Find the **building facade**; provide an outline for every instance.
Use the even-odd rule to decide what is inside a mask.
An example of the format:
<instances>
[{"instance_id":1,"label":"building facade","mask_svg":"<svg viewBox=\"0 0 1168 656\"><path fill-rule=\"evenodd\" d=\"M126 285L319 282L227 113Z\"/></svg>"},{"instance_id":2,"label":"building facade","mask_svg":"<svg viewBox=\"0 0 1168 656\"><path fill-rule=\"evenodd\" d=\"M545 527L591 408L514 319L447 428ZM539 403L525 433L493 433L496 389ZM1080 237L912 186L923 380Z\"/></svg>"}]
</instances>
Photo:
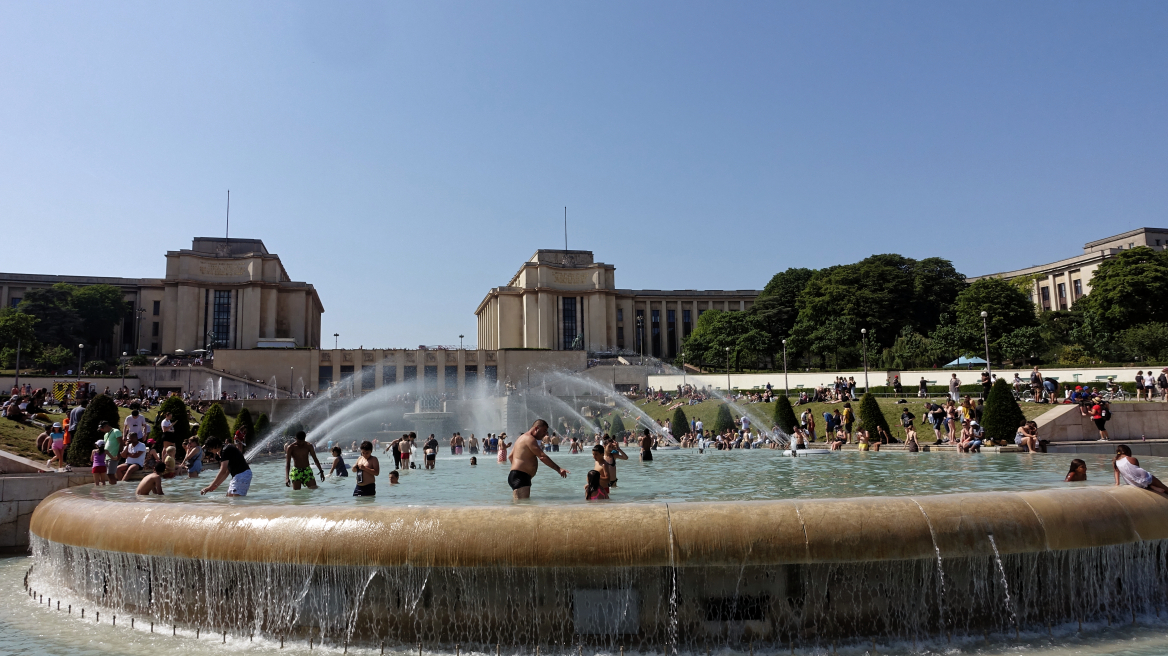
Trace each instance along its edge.
<instances>
[{"instance_id":1,"label":"building facade","mask_svg":"<svg viewBox=\"0 0 1168 656\"><path fill-rule=\"evenodd\" d=\"M1144 245L1159 251L1168 248L1168 229L1150 228L1145 227L1110 237L1086 243L1083 254L1048 264L1038 265L1012 271L969 278L970 282L983 278L999 278L1009 280L1028 279L1027 291L1039 311L1068 310L1083 296L1089 293L1091 278L1102 261L1123 251Z\"/></svg>"},{"instance_id":2,"label":"building facade","mask_svg":"<svg viewBox=\"0 0 1168 656\"><path fill-rule=\"evenodd\" d=\"M309 347L320 346L320 315L325 311L312 284L291 281L278 256L268 252L261 239L194 238L191 249L166 252L166 277L141 279L0 273L0 299L6 307L16 307L28 290L64 283L79 286L106 284L121 288L129 308L125 318L115 329L110 341L118 352L168 354L198 350ZM118 353L100 353L96 356L112 356Z\"/></svg>"},{"instance_id":3,"label":"building facade","mask_svg":"<svg viewBox=\"0 0 1168 656\"><path fill-rule=\"evenodd\" d=\"M708 310L744 311L753 305L760 291L639 290L617 289L615 282L615 266L595 261L592 251L564 250L538 250L518 271L506 286L491 288L476 310L479 346L488 349L537 349L643 353L660 358L673 359L680 352L683 341L692 332L701 313Z\"/></svg>"}]
</instances>

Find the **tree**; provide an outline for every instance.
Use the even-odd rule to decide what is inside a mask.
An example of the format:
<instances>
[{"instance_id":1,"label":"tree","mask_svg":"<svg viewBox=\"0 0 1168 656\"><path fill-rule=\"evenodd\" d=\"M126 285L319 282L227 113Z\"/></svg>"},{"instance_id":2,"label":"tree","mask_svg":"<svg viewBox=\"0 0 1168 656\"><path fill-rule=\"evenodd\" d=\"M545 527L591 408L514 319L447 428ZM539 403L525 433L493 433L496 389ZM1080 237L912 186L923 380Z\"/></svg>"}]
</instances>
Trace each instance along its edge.
<instances>
[{"instance_id":1,"label":"tree","mask_svg":"<svg viewBox=\"0 0 1168 656\"><path fill-rule=\"evenodd\" d=\"M916 332L926 334L938 325L941 315L948 310L958 296L968 285L963 275L956 271L951 262L942 258L932 257L919 260L913 268L913 301L910 311L912 315L912 325Z\"/></svg>"},{"instance_id":2,"label":"tree","mask_svg":"<svg viewBox=\"0 0 1168 656\"><path fill-rule=\"evenodd\" d=\"M764 288L749 311L758 317L760 328L769 334L773 343L777 345L788 336L795 323L798 313L797 300L814 274L814 270L803 268L790 268L774 275Z\"/></svg>"},{"instance_id":3,"label":"tree","mask_svg":"<svg viewBox=\"0 0 1168 656\"><path fill-rule=\"evenodd\" d=\"M102 439L103 435L97 430L100 422L105 421L114 427L118 427L120 423L120 415L116 404L112 398L103 394L99 394L89 400L66 452L66 460L69 465L76 467L85 467L91 465L90 457L97 440Z\"/></svg>"},{"instance_id":4,"label":"tree","mask_svg":"<svg viewBox=\"0 0 1168 656\"><path fill-rule=\"evenodd\" d=\"M960 335L961 345L975 352L982 352L977 346L983 346L984 335L988 335L991 359L1000 360L1001 354L1000 340L1003 336L1023 327L1034 326L1037 322L1033 302L1020 290L1009 282L996 278L983 278L970 285L958 295L954 305L955 322ZM988 313L983 334L983 320L980 314L984 311Z\"/></svg>"},{"instance_id":5,"label":"tree","mask_svg":"<svg viewBox=\"0 0 1168 656\"><path fill-rule=\"evenodd\" d=\"M787 434L792 434L794 429L797 424L797 419L789 400L786 395L780 395L776 397L773 420L780 430Z\"/></svg>"},{"instance_id":6,"label":"tree","mask_svg":"<svg viewBox=\"0 0 1168 656\"><path fill-rule=\"evenodd\" d=\"M1168 359L1168 324L1157 322L1149 322L1124 330L1118 334L1118 341L1128 356L1134 359L1147 360L1163 360Z\"/></svg>"},{"instance_id":7,"label":"tree","mask_svg":"<svg viewBox=\"0 0 1168 656\"><path fill-rule=\"evenodd\" d=\"M70 304L80 321L80 330L85 342L95 345L111 339L113 328L125 318L132 305L124 300L122 289L111 285L100 284L87 286L75 289L70 300Z\"/></svg>"},{"instance_id":8,"label":"tree","mask_svg":"<svg viewBox=\"0 0 1168 656\"><path fill-rule=\"evenodd\" d=\"M38 321L35 326L37 340L46 345L61 345L73 349L81 338L81 322L71 303L75 287L62 283L58 283L49 288L27 290L17 308L19 312L37 317Z\"/></svg>"},{"instance_id":9,"label":"tree","mask_svg":"<svg viewBox=\"0 0 1168 656\"><path fill-rule=\"evenodd\" d=\"M152 431L156 435L162 435L162 421L166 418L166 414L170 412L173 431L172 438L168 440L176 443L180 447L191 436L190 421L186 404L178 397L172 396L163 400L159 407Z\"/></svg>"},{"instance_id":10,"label":"tree","mask_svg":"<svg viewBox=\"0 0 1168 656\"><path fill-rule=\"evenodd\" d=\"M982 422L985 438L989 440L1005 440L1010 441L1015 435L1020 424L1024 420L1024 415L1015 398L1011 388L1004 378L998 378L992 387L986 400L983 411Z\"/></svg>"},{"instance_id":11,"label":"tree","mask_svg":"<svg viewBox=\"0 0 1168 656\"><path fill-rule=\"evenodd\" d=\"M73 353L68 349L59 345L54 345L46 348L40 349L35 358L36 365L42 369L50 369L54 370L63 368L73 361Z\"/></svg>"},{"instance_id":12,"label":"tree","mask_svg":"<svg viewBox=\"0 0 1168 656\"><path fill-rule=\"evenodd\" d=\"M255 434L255 430L250 413L245 406L239 412L232 427L232 433L233 435L241 429L243 429L245 434L245 442L251 446Z\"/></svg>"},{"instance_id":13,"label":"tree","mask_svg":"<svg viewBox=\"0 0 1168 656\"><path fill-rule=\"evenodd\" d=\"M730 430L734 430L736 426L730 412L728 404L723 403L718 408L713 428L715 435L721 435Z\"/></svg>"},{"instance_id":14,"label":"tree","mask_svg":"<svg viewBox=\"0 0 1168 656\"><path fill-rule=\"evenodd\" d=\"M1154 250L1147 247L1136 247L1119 253L1102 261L1092 277L1090 293L1076 304L1084 313L1097 315L1105 332L1117 333L1147 321L1168 323L1168 305L1162 301L1168 294L1168 252Z\"/></svg>"},{"instance_id":15,"label":"tree","mask_svg":"<svg viewBox=\"0 0 1168 656\"><path fill-rule=\"evenodd\" d=\"M683 437L690 431L689 421L681 407L677 407L674 411L671 422L670 431L673 437L680 440Z\"/></svg>"},{"instance_id":16,"label":"tree","mask_svg":"<svg viewBox=\"0 0 1168 656\"><path fill-rule=\"evenodd\" d=\"M998 343L1002 355L1016 364L1024 362L1033 354L1041 354L1045 349L1046 342L1044 332L1039 326L1025 326L1017 329L1001 337Z\"/></svg>"},{"instance_id":17,"label":"tree","mask_svg":"<svg viewBox=\"0 0 1168 656\"><path fill-rule=\"evenodd\" d=\"M610 428L610 434L614 437L622 436L626 431L625 427L619 412L618 412L613 415Z\"/></svg>"},{"instance_id":18,"label":"tree","mask_svg":"<svg viewBox=\"0 0 1168 656\"><path fill-rule=\"evenodd\" d=\"M224 443L230 443L232 436L225 413L219 403L213 403L203 417L199 426L198 435L200 444L205 443L208 438L213 437L219 438Z\"/></svg>"},{"instance_id":19,"label":"tree","mask_svg":"<svg viewBox=\"0 0 1168 656\"><path fill-rule=\"evenodd\" d=\"M871 392L866 392L861 399L858 410L860 427L869 433L869 439L879 442L880 436L878 428L882 428L888 436L892 435L890 428L875 396Z\"/></svg>"},{"instance_id":20,"label":"tree","mask_svg":"<svg viewBox=\"0 0 1168 656\"><path fill-rule=\"evenodd\" d=\"M36 333L36 325L39 321L37 317L24 313L12 308L5 308L0 311L0 348L15 348L19 340L23 351L33 352L37 344Z\"/></svg>"}]
</instances>

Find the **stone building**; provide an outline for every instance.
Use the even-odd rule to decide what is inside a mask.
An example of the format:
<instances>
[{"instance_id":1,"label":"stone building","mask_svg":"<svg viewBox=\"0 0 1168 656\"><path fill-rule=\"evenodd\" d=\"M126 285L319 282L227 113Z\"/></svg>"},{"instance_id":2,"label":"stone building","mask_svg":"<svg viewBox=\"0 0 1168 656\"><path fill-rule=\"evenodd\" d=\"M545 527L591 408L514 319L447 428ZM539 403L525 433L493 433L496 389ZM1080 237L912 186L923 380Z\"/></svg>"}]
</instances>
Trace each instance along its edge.
<instances>
[{"instance_id":1,"label":"stone building","mask_svg":"<svg viewBox=\"0 0 1168 656\"><path fill-rule=\"evenodd\" d=\"M1086 243L1082 254L1048 264L1032 266L1017 270L969 278L970 282L983 278L1028 279L1027 291L1030 297L1040 311L1067 310L1073 307L1076 301L1090 291L1091 278L1103 260L1120 252L1140 246L1145 246L1158 250L1168 249L1168 229L1149 228L1145 227Z\"/></svg>"},{"instance_id":2,"label":"stone building","mask_svg":"<svg viewBox=\"0 0 1168 656\"><path fill-rule=\"evenodd\" d=\"M712 291L684 290L633 290L615 288L615 266L594 261L592 251L562 250L538 250L520 268L507 285L490 289L476 310L479 346L486 349L528 348L532 349L641 352L655 357L671 359L677 355L684 340L692 331L700 314L707 310L743 311L750 308L760 291L752 290Z\"/></svg>"},{"instance_id":3,"label":"stone building","mask_svg":"<svg viewBox=\"0 0 1168 656\"><path fill-rule=\"evenodd\" d=\"M28 290L64 283L78 286L106 284L122 288L129 309L123 321L115 329L111 343L128 353L172 354L180 350L188 353L200 349L230 349L320 347L320 316L324 309L312 284L291 281L279 257L268 252L261 239L194 238L191 249L167 251L165 277L145 279L0 273L0 299L6 307L16 307ZM108 357L117 353L92 354Z\"/></svg>"}]
</instances>

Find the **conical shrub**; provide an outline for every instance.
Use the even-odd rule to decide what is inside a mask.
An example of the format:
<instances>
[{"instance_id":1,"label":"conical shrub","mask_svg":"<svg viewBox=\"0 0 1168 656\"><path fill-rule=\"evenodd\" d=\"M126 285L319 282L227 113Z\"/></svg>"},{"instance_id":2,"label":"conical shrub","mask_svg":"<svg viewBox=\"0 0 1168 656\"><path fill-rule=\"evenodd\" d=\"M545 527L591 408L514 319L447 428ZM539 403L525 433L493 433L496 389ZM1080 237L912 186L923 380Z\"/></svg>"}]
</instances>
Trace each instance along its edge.
<instances>
[{"instance_id":1,"label":"conical shrub","mask_svg":"<svg viewBox=\"0 0 1168 656\"><path fill-rule=\"evenodd\" d=\"M162 435L162 423L168 412L172 414L173 438L169 440L175 443L181 449L181 445L191 436L190 425L190 420L186 404L177 395L165 399L159 407L152 432L153 435Z\"/></svg>"},{"instance_id":2,"label":"conical shrub","mask_svg":"<svg viewBox=\"0 0 1168 656\"><path fill-rule=\"evenodd\" d=\"M233 435L243 428L245 435L245 441L248 445L252 444L255 434L255 430L250 413L245 406L240 411L235 420L232 430Z\"/></svg>"},{"instance_id":3,"label":"conical shrub","mask_svg":"<svg viewBox=\"0 0 1168 656\"><path fill-rule=\"evenodd\" d=\"M95 442L104 436L98 431L98 426L101 421L107 421L112 426L116 428L120 426L120 415L116 404L112 398L104 394L98 394L89 401L79 422L78 427L66 451L66 462L70 465L76 467L90 466L90 456L95 447Z\"/></svg>"},{"instance_id":4,"label":"conical shrub","mask_svg":"<svg viewBox=\"0 0 1168 656\"><path fill-rule=\"evenodd\" d=\"M1012 440L1017 431L1019 425L1024 418L1024 414L1014 396L1011 387L1004 378L998 378L991 388L983 409L982 423L985 438L992 440Z\"/></svg>"},{"instance_id":5,"label":"conical shrub","mask_svg":"<svg viewBox=\"0 0 1168 656\"><path fill-rule=\"evenodd\" d=\"M681 407L677 407L674 411L671 422L671 432L674 438L679 440L687 434L690 430L689 421Z\"/></svg>"},{"instance_id":6,"label":"conical shrub","mask_svg":"<svg viewBox=\"0 0 1168 656\"><path fill-rule=\"evenodd\" d=\"M199 426L198 435L200 444L205 443L208 438L213 437L219 438L225 444L230 443L232 435L228 423L226 416L220 404L213 403L203 417Z\"/></svg>"},{"instance_id":7,"label":"conical shrub","mask_svg":"<svg viewBox=\"0 0 1168 656\"><path fill-rule=\"evenodd\" d=\"M861 399L859 409L859 417L860 427L869 433L870 439L879 440L880 434L877 428L883 428L886 434L892 435L890 428L884 416L876 397L871 393L866 392Z\"/></svg>"},{"instance_id":8,"label":"conical shrub","mask_svg":"<svg viewBox=\"0 0 1168 656\"><path fill-rule=\"evenodd\" d=\"M788 397L784 395L776 396L773 421L784 433L791 434L797 424L797 419Z\"/></svg>"},{"instance_id":9,"label":"conical shrub","mask_svg":"<svg viewBox=\"0 0 1168 656\"><path fill-rule=\"evenodd\" d=\"M613 415L610 428L610 434L614 437L622 437L626 430L619 411Z\"/></svg>"},{"instance_id":10,"label":"conical shrub","mask_svg":"<svg viewBox=\"0 0 1168 656\"><path fill-rule=\"evenodd\" d=\"M725 431L737 429L733 419L728 405L724 403L718 407L717 413L714 424L713 429L716 435L722 435Z\"/></svg>"}]
</instances>

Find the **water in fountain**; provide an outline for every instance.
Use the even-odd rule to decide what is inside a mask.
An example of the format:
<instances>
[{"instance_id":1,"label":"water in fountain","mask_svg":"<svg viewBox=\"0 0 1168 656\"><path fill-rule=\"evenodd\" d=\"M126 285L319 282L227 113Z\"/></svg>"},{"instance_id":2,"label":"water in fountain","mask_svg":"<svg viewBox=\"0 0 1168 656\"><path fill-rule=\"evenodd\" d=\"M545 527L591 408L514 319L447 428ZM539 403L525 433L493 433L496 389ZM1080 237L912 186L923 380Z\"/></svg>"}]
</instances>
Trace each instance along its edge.
<instances>
[{"instance_id":1,"label":"water in fountain","mask_svg":"<svg viewBox=\"0 0 1168 656\"><path fill-rule=\"evenodd\" d=\"M677 440L666 431L650 416L624 396L610 387L588 377L570 372L554 372L547 377L559 384L564 384L570 389L574 386L591 390L599 395L612 397L619 408L629 411L637 420L637 424L642 427L648 428L659 438L671 445L678 445Z\"/></svg>"},{"instance_id":2,"label":"water in fountain","mask_svg":"<svg viewBox=\"0 0 1168 656\"><path fill-rule=\"evenodd\" d=\"M303 378L299 377L296 382L295 393L298 398L305 398L305 386Z\"/></svg>"}]
</instances>

